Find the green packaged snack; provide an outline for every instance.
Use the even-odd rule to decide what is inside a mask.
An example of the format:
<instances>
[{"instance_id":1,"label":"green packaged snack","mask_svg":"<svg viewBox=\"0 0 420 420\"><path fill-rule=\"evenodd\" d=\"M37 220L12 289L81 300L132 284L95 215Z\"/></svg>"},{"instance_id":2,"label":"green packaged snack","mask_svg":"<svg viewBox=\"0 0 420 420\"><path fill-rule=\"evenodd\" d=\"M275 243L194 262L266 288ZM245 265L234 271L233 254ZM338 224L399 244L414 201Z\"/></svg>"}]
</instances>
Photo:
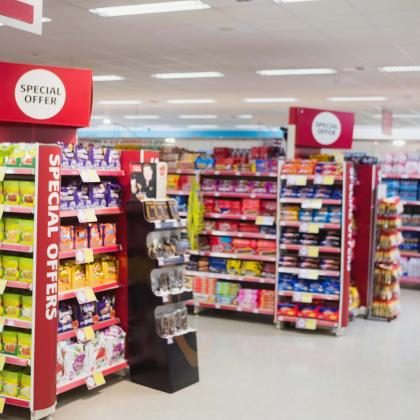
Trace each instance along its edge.
<instances>
[{"instance_id":1,"label":"green packaged snack","mask_svg":"<svg viewBox=\"0 0 420 420\"><path fill-rule=\"evenodd\" d=\"M5 316L11 318L19 318L20 314L21 306L21 295L17 294L9 293L4 293L3 296L3 300Z\"/></svg>"},{"instance_id":2,"label":"green packaged snack","mask_svg":"<svg viewBox=\"0 0 420 420\"><path fill-rule=\"evenodd\" d=\"M15 331L5 330L2 333L2 339L3 353L5 354L16 355L17 353L17 335Z\"/></svg>"},{"instance_id":3,"label":"green packaged snack","mask_svg":"<svg viewBox=\"0 0 420 420\"><path fill-rule=\"evenodd\" d=\"M3 394L7 396L16 397L18 394L19 383L20 375L18 371L13 371L8 369L3 371Z\"/></svg>"},{"instance_id":4,"label":"green packaged snack","mask_svg":"<svg viewBox=\"0 0 420 420\"><path fill-rule=\"evenodd\" d=\"M31 334L25 333L19 333L21 332L17 333L17 354L18 356L24 358L29 359L31 358L31 354L32 338Z\"/></svg>"},{"instance_id":5,"label":"green packaged snack","mask_svg":"<svg viewBox=\"0 0 420 420\"><path fill-rule=\"evenodd\" d=\"M20 381L19 388L18 397L26 400L30 400L31 381L30 370L26 369L20 373Z\"/></svg>"},{"instance_id":6,"label":"green packaged snack","mask_svg":"<svg viewBox=\"0 0 420 420\"><path fill-rule=\"evenodd\" d=\"M20 276L20 281L28 283L32 283L33 279L33 258L19 257L18 260L18 268Z\"/></svg>"},{"instance_id":7,"label":"green packaged snack","mask_svg":"<svg viewBox=\"0 0 420 420\"><path fill-rule=\"evenodd\" d=\"M35 144L31 143L22 143L23 151L23 155L20 163L21 167L28 167L33 168L35 167L37 147Z\"/></svg>"},{"instance_id":8,"label":"green packaged snack","mask_svg":"<svg viewBox=\"0 0 420 420\"><path fill-rule=\"evenodd\" d=\"M19 181L20 201L23 206L28 206L32 207L34 206L35 196L35 183L32 181Z\"/></svg>"},{"instance_id":9,"label":"green packaged snack","mask_svg":"<svg viewBox=\"0 0 420 420\"><path fill-rule=\"evenodd\" d=\"M19 257L8 255L2 255L1 258L2 269L3 279L8 280L14 281L18 281L19 279Z\"/></svg>"},{"instance_id":10,"label":"green packaged snack","mask_svg":"<svg viewBox=\"0 0 420 420\"><path fill-rule=\"evenodd\" d=\"M12 180L3 181L3 183L4 203L7 205L16 205L20 204L19 183L19 181L13 180Z\"/></svg>"},{"instance_id":11,"label":"green packaged snack","mask_svg":"<svg viewBox=\"0 0 420 420\"><path fill-rule=\"evenodd\" d=\"M7 218L5 219L4 220L4 235L3 242L12 243L19 243L20 241L21 236L20 231L21 227L20 226L19 219L11 218Z\"/></svg>"},{"instance_id":12,"label":"green packaged snack","mask_svg":"<svg viewBox=\"0 0 420 420\"><path fill-rule=\"evenodd\" d=\"M34 239L34 220L25 219L21 219L19 222L21 233L20 243L22 244L29 245L33 245Z\"/></svg>"},{"instance_id":13,"label":"green packaged snack","mask_svg":"<svg viewBox=\"0 0 420 420\"><path fill-rule=\"evenodd\" d=\"M22 301L21 308L21 314L20 319L31 321L32 319L32 296L30 295L23 295L21 298L21 303Z\"/></svg>"}]
</instances>

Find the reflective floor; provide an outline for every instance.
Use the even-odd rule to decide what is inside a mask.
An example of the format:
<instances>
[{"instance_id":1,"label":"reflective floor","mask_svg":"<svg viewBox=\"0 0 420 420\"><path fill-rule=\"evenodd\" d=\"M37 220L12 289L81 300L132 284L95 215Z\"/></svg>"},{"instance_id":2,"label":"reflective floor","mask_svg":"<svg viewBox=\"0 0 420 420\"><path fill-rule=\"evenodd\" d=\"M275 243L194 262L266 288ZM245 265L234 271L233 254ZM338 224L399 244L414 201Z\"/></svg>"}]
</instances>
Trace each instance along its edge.
<instances>
[{"instance_id":1,"label":"reflective floor","mask_svg":"<svg viewBox=\"0 0 420 420\"><path fill-rule=\"evenodd\" d=\"M420 291L404 290L402 298L403 314L399 319L391 323L367 321L359 319L352 323L343 336L339 338L329 334L306 333L293 330L276 330L272 325L225 318L213 315L191 316L191 324L199 330L200 383L170 396L115 377L105 387L93 392L82 389L73 391L60 398L55 418L59 420L82 419L114 420L118 419L173 420L254 420L258 419L271 420L285 419L296 420L413 420L420 418ZM24 418L25 412L7 409L7 418Z\"/></svg>"}]
</instances>

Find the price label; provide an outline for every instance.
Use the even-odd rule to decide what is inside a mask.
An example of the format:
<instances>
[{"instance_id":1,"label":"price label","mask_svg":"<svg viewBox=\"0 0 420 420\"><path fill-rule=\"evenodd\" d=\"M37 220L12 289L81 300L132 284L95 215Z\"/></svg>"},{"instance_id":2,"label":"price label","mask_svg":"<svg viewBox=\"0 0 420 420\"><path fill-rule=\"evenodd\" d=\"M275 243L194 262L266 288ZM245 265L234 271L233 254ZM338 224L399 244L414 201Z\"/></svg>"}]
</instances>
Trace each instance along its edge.
<instances>
[{"instance_id":1,"label":"price label","mask_svg":"<svg viewBox=\"0 0 420 420\"><path fill-rule=\"evenodd\" d=\"M317 323L315 319L310 319L299 318L296 322L296 328L310 330L315 330L317 326Z\"/></svg>"},{"instance_id":2,"label":"price label","mask_svg":"<svg viewBox=\"0 0 420 420\"><path fill-rule=\"evenodd\" d=\"M307 184L307 177L304 175L291 175L287 176L287 182L286 180L287 185L304 186L308 185Z\"/></svg>"},{"instance_id":3,"label":"price label","mask_svg":"<svg viewBox=\"0 0 420 420\"><path fill-rule=\"evenodd\" d=\"M76 298L79 304L82 304L97 301L97 298L92 288L91 287L87 287L87 288L80 289L75 292Z\"/></svg>"},{"instance_id":4,"label":"price label","mask_svg":"<svg viewBox=\"0 0 420 420\"><path fill-rule=\"evenodd\" d=\"M3 317L0 317L0 333L3 332L6 321L7 320Z\"/></svg>"},{"instance_id":5,"label":"price label","mask_svg":"<svg viewBox=\"0 0 420 420\"><path fill-rule=\"evenodd\" d=\"M5 398L1 397L0 400L0 414L3 414L6 400Z\"/></svg>"},{"instance_id":6,"label":"price label","mask_svg":"<svg viewBox=\"0 0 420 420\"><path fill-rule=\"evenodd\" d=\"M87 327L78 329L76 332L76 337L79 343L84 343L93 339L94 337L95 339L95 333L92 327L90 326Z\"/></svg>"},{"instance_id":7,"label":"price label","mask_svg":"<svg viewBox=\"0 0 420 420\"><path fill-rule=\"evenodd\" d=\"M314 184L321 185L333 185L335 181L335 177L331 175L324 175L326 176L321 175L317 175L314 179Z\"/></svg>"},{"instance_id":8,"label":"price label","mask_svg":"<svg viewBox=\"0 0 420 420\"><path fill-rule=\"evenodd\" d=\"M256 221L256 225L263 225L270 226L274 225L274 217L272 216L257 216Z\"/></svg>"},{"instance_id":9,"label":"price label","mask_svg":"<svg viewBox=\"0 0 420 420\"><path fill-rule=\"evenodd\" d=\"M304 200L301 205L302 208L307 209L321 209L322 207L322 200L320 199L307 199L309 200Z\"/></svg>"},{"instance_id":10,"label":"price label","mask_svg":"<svg viewBox=\"0 0 420 420\"><path fill-rule=\"evenodd\" d=\"M84 248L86 249L81 249L76 251L75 257L76 261L77 264L81 264L90 263L94 261L93 249L89 248Z\"/></svg>"},{"instance_id":11,"label":"price label","mask_svg":"<svg viewBox=\"0 0 420 420\"><path fill-rule=\"evenodd\" d=\"M0 167L0 181L1 183L4 179L6 174L7 169L4 167Z\"/></svg>"},{"instance_id":12,"label":"price label","mask_svg":"<svg viewBox=\"0 0 420 420\"><path fill-rule=\"evenodd\" d=\"M309 233L318 234L320 229L320 225L316 223L309 223L303 222L305 223L301 223L299 227L299 231L302 233Z\"/></svg>"},{"instance_id":13,"label":"price label","mask_svg":"<svg viewBox=\"0 0 420 420\"><path fill-rule=\"evenodd\" d=\"M312 303L312 295L309 293L301 293L297 292L293 294L293 301L295 302L308 303Z\"/></svg>"},{"instance_id":14,"label":"price label","mask_svg":"<svg viewBox=\"0 0 420 420\"><path fill-rule=\"evenodd\" d=\"M307 257L318 258L319 254L319 248L315 246L302 246L299 250L299 256L303 257Z\"/></svg>"},{"instance_id":15,"label":"price label","mask_svg":"<svg viewBox=\"0 0 420 420\"><path fill-rule=\"evenodd\" d=\"M5 363L6 363L6 356L4 355L0 355L0 371L3 371Z\"/></svg>"},{"instance_id":16,"label":"price label","mask_svg":"<svg viewBox=\"0 0 420 420\"><path fill-rule=\"evenodd\" d=\"M78 210L77 215L77 216L79 223L86 223L97 222L97 218L94 208L89 208L91 209L82 209Z\"/></svg>"},{"instance_id":17,"label":"price label","mask_svg":"<svg viewBox=\"0 0 420 420\"><path fill-rule=\"evenodd\" d=\"M99 175L95 169L83 169L81 170L80 171L80 176L82 180L83 183L99 183L100 181Z\"/></svg>"},{"instance_id":18,"label":"price label","mask_svg":"<svg viewBox=\"0 0 420 420\"><path fill-rule=\"evenodd\" d=\"M0 282L0 295L3 295L4 292L7 284L7 280L1 279Z\"/></svg>"},{"instance_id":19,"label":"price label","mask_svg":"<svg viewBox=\"0 0 420 420\"><path fill-rule=\"evenodd\" d=\"M104 376L102 372L98 372L88 377L85 380L88 389L91 390L103 385L106 383Z\"/></svg>"},{"instance_id":20,"label":"price label","mask_svg":"<svg viewBox=\"0 0 420 420\"><path fill-rule=\"evenodd\" d=\"M304 279L313 280L317 280L319 275L317 270L304 269L300 269L298 273L298 277Z\"/></svg>"}]
</instances>

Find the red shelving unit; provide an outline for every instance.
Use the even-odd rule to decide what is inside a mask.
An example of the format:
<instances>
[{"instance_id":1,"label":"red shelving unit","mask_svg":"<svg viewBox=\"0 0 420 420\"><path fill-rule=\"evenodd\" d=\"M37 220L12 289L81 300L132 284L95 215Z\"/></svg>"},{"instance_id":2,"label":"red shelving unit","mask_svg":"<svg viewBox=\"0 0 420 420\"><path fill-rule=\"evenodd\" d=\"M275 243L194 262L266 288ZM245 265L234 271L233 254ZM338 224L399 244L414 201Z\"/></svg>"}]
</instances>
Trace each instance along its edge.
<instances>
[{"instance_id":1,"label":"red shelving unit","mask_svg":"<svg viewBox=\"0 0 420 420\"><path fill-rule=\"evenodd\" d=\"M123 212L122 208L116 207L106 207L102 208L93 208L94 211L97 216L122 214ZM70 218L77 217L79 210L61 210L60 213L60 217L63 218Z\"/></svg>"},{"instance_id":2,"label":"red shelving unit","mask_svg":"<svg viewBox=\"0 0 420 420\"><path fill-rule=\"evenodd\" d=\"M99 322L90 326L92 327L94 331L98 331L114 325L119 325L121 321L117 318L111 318L111 319L104 321ZM57 340L58 342L67 340L78 337L77 336L77 329L74 329L58 334Z\"/></svg>"},{"instance_id":3,"label":"red shelving unit","mask_svg":"<svg viewBox=\"0 0 420 420\"><path fill-rule=\"evenodd\" d=\"M95 293L99 293L112 290L118 289L121 285L120 283L116 282L111 282L113 283L109 283L94 287L92 287L93 292ZM59 293L58 296L59 301L62 301L75 298L77 290L71 290L73 291L68 291Z\"/></svg>"},{"instance_id":4,"label":"red shelving unit","mask_svg":"<svg viewBox=\"0 0 420 420\"><path fill-rule=\"evenodd\" d=\"M264 309L255 307L255 308L251 307L247 307L236 305L231 305L212 303L205 302L194 300L187 302L187 305L196 307L207 308L229 311L240 312L272 316L274 312L273 310Z\"/></svg>"},{"instance_id":5,"label":"red shelving unit","mask_svg":"<svg viewBox=\"0 0 420 420\"><path fill-rule=\"evenodd\" d=\"M210 257L224 258L233 259L247 260L254 261L258 261L275 262L276 260L275 256L266 256L250 254L230 253L223 253L207 251L197 251L191 250L189 255L194 255Z\"/></svg>"},{"instance_id":6,"label":"red shelving unit","mask_svg":"<svg viewBox=\"0 0 420 420\"><path fill-rule=\"evenodd\" d=\"M123 170L114 170L100 169L96 169L92 168L97 174L98 176L109 177L123 177L125 174ZM76 168L75 169L63 168L61 172L62 177L63 176L80 176L80 175L83 170L84 169L80 169Z\"/></svg>"},{"instance_id":7,"label":"red shelving unit","mask_svg":"<svg viewBox=\"0 0 420 420\"><path fill-rule=\"evenodd\" d=\"M120 245L107 245L109 246L105 246L92 249L94 255L112 253L118 252L122 250L122 246ZM79 250L71 250L67 251L63 251L59 253L59 259L75 258L76 254Z\"/></svg>"},{"instance_id":8,"label":"red shelving unit","mask_svg":"<svg viewBox=\"0 0 420 420\"><path fill-rule=\"evenodd\" d=\"M244 276L227 274L219 273L214 273L204 272L198 271L186 270L184 275L205 278L213 278L223 280L228 280L232 281L252 283L271 284L275 284L275 280L271 278Z\"/></svg>"}]
</instances>

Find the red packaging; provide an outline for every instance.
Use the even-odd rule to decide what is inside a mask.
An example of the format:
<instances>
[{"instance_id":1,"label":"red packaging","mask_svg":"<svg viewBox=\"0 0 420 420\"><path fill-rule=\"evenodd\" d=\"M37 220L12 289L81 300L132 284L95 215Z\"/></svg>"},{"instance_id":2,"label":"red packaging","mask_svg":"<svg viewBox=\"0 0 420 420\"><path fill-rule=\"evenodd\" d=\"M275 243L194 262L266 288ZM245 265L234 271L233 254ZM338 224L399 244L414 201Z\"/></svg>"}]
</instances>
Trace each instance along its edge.
<instances>
[{"instance_id":1,"label":"red packaging","mask_svg":"<svg viewBox=\"0 0 420 420\"><path fill-rule=\"evenodd\" d=\"M214 212L215 208L215 199L213 198L204 198L204 205L205 211L206 213L210 213Z\"/></svg>"},{"instance_id":2,"label":"red packaging","mask_svg":"<svg viewBox=\"0 0 420 420\"><path fill-rule=\"evenodd\" d=\"M311 306L305 306L303 305L298 308L298 312L297 316L299 317L308 318L312 318L314 319L318 317L319 311L319 307L310 305Z\"/></svg>"},{"instance_id":3,"label":"red packaging","mask_svg":"<svg viewBox=\"0 0 420 420\"><path fill-rule=\"evenodd\" d=\"M257 243L257 254L262 255L276 255L276 250L275 241L262 240L258 240Z\"/></svg>"},{"instance_id":4,"label":"red packaging","mask_svg":"<svg viewBox=\"0 0 420 420\"><path fill-rule=\"evenodd\" d=\"M254 240L247 239L233 238L232 243L232 245L234 252L248 254L254 254L256 249L256 241Z\"/></svg>"},{"instance_id":5,"label":"red packaging","mask_svg":"<svg viewBox=\"0 0 420 420\"><path fill-rule=\"evenodd\" d=\"M260 211L260 200L258 199L243 199L242 202L242 213L248 215L259 215Z\"/></svg>"},{"instance_id":6,"label":"red packaging","mask_svg":"<svg viewBox=\"0 0 420 420\"><path fill-rule=\"evenodd\" d=\"M260 214L266 216L276 216L277 206L277 205L276 201L272 200L262 200L260 204Z\"/></svg>"},{"instance_id":7,"label":"red packaging","mask_svg":"<svg viewBox=\"0 0 420 420\"><path fill-rule=\"evenodd\" d=\"M219 213L228 214L240 214L241 212L241 202L237 200L215 200L215 211Z\"/></svg>"},{"instance_id":8,"label":"red packaging","mask_svg":"<svg viewBox=\"0 0 420 420\"><path fill-rule=\"evenodd\" d=\"M215 169L218 170L229 170L233 169L234 165L234 159L230 157L228 158L219 158L215 159Z\"/></svg>"},{"instance_id":9,"label":"red packaging","mask_svg":"<svg viewBox=\"0 0 420 420\"><path fill-rule=\"evenodd\" d=\"M289 316L296 317L297 315L298 309L297 305L291 304L280 304L278 310L278 315L281 316L281 315L285 316Z\"/></svg>"},{"instance_id":10,"label":"red packaging","mask_svg":"<svg viewBox=\"0 0 420 420\"><path fill-rule=\"evenodd\" d=\"M239 230L240 232L255 233L260 233L259 225L258 227L257 225L250 223L241 223L243 222L239 223Z\"/></svg>"},{"instance_id":11,"label":"red packaging","mask_svg":"<svg viewBox=\"0 0 420 420\"><path fill-rule=\"evenodd\" d=\"M232 252L232 238L230 237L220 237L212 236L210 239L210 247L212 252L228 252L228 253Z\"/></svg>"},{"instance_id":12,"label":"red packaging","mask_svg":"<svg viewBox=\"0 0 420 420\"><path fill-rule=\"evenodd\" d=\"M264 262L263 265L262 272L262 276L265 277L275 277L276 271L276 267L274 263L266 262Z\"/></svg>"},{"instance_id":13,"label":"red packaging","mask_svg":"<svg viewBox=\"0 0 420 420\"><path fill-rule=\"evenodd\" d=\"M216 226L216 230L223 231L227 231L234 232L238 231L238 224L237 222L227 221L217 221Z\"/></svg>"},{"instance_id":14,"label":"red packaging","mask_svg":"<svg viewBox=\"0 0 420 420\"><path fill-rule=\"evenodd\" d=\"M220 158L225 158L231 156L232 150L231 148L227 148L215 147L213 151L213 155L215 159Z\"/></svg>"}]
</instances>

